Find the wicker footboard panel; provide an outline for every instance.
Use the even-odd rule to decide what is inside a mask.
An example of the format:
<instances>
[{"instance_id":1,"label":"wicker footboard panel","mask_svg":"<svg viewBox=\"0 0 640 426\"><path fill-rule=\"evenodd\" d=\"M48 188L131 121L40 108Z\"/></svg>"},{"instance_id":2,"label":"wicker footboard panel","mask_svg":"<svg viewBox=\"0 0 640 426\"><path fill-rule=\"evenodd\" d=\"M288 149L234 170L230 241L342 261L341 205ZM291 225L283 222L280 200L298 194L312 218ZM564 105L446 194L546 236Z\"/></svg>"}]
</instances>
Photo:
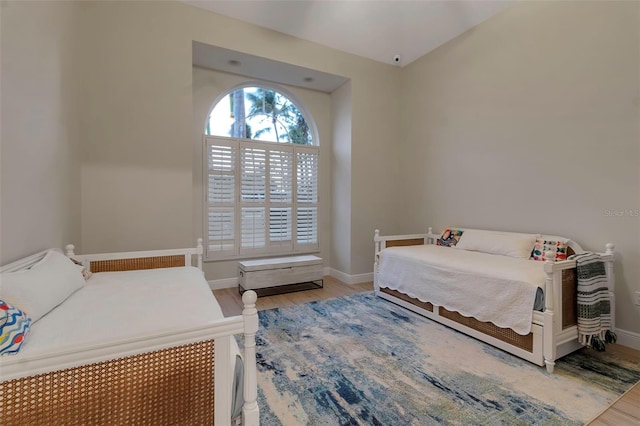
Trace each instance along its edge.
<instances>
[{"instance_id":1,"label":"wicker footboard panel","mask_svg":"<svg viewBox=\"0 0 640 426\"><path fill-rule=\"evenodd\" d=\"M380 291L388 294L401 300L405 301L428 311L433 312L434 310L433 304L429 302L423 302L398 291L387 288L380 288Z\"/></svg>"},{"instance_id":2,"label":"wicker footboard panel","mask_svg":"<svg viewBox=\"0 0 640 426\"><path fill-rule=\"evenodd\" d=\"M495 338L532 353L533 351L533 334L531 333L525 336L520 335L509 329L499 327L489 322L483 322L471 317L465 317L456 312L450 311L442 307L438 307L438 315ZM422 302L403 293L386 288L380 288L381 291L394 297L431 312L435 312L432 304L428 302Z\"/></svg>"},{"instance_id":3,"label":"wicker footboard panel","mask_svg":"<svg viewBox=\"0 0 640 426\"><path fill-rule=\"evenodd\" d=\"M180 267L185 266L185 255L171 255L169 256L160 256L136 258L102 260L90 261L90 268L91 272L110 272L155 269L161 268Z\"/></svg>"},{"instance_id":4,"label":"wicker footboard panel","mask_svg":"<svg viewBox=\"0 0 640 426\"><path fill-rule=\"evenodd\" d=\"M501 328L490 322L483 322L471 317L466 317L456 312L448 310L439 306L439 315L487 335L529 352L533 352L533 332L523 336L508 328Z\"/></svg>"},{"instance_id":5,"label":"wicker footboard panel","mask_svg":"<svg viewBox=\"0 0 640 426\"><path fill-rule=\"evenodd\" d=\"M0 422L5 425L212 425L214 421L214 340L210 340L151 352L13 380L0 383Z\"/></svg>"}]
</instances>

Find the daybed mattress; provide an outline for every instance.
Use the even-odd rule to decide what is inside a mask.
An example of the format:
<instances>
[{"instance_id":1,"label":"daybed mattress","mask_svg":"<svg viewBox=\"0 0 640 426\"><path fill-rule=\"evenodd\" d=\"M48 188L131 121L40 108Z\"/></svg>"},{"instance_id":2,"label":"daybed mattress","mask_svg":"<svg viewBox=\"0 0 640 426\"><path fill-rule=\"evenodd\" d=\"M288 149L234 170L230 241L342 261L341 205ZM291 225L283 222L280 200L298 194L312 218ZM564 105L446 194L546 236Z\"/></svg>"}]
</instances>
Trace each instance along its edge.
<instances>
[{"instance_id":1,"label":"daybed mattress","mask_svg":"<svg viewBox=\"0 0 640 426\"><path fill-rule=\"evenodd\" d=\"M530 332L534 306L538 294L545 281L544 262L489 254L446 247L431 244L388 248L381 251L378 281L380 287L396 290L424 302L429 302L468 317L473 317L484 322L491 322L500 327L513 329L518 334L525 335Z\"/></svg>"},{"instance_id":2,"label":"daybed mattress","mask_svg":"<svg viewBox=\"0 0 640 426\"><path fill-rule=\"evenodd\" d=\"M206 282L200 270L192 267L182 267L120 272L94 273L85 286L73 294L59 306L34 323L19 353L11 357L17 359L35 356L48 352L64 350L77 345L88 345L174 329L205 325L223 317L221 309Z\"/></svg>"}]
</instances>

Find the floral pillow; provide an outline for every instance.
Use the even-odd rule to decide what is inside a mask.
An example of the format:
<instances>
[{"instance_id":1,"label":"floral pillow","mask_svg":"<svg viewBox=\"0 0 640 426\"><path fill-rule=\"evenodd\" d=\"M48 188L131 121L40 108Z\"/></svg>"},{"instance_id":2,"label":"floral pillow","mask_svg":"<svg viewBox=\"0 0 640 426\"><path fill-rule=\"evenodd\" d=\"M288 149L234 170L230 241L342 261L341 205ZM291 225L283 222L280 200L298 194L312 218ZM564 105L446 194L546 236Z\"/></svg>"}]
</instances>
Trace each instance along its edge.
<instances>
[{"instance_id":1,"label":"floral pillow","mask_svg":"<svg viewBox=\"0 0 640 426\"><path fill-rule=\"evenodd\" d=\"M8 304L0 299L0 355L17 354L31 325L32 319L20 310Z\"/></svg>"},{"instance_id":2,"label":"floral pillow","mask_svg":"<svg viewBox=\"0 0 640 426\"><path fill-rule=\"evenodd\" d=\"M464 230L447 228L443 233L440 238L437 239L436 244L440 246L452 247L456 245L460 239Z\"/></svg>"},{"instance_id":3,"label":"floral pillow","mask_svg":"<svg viewBox=\"0 0 640 426\"><path fill-rule=\"evenodd\" d=\"M546 252L551 251L555 253L555 261L567 260L567 253L568 245L566 242L560 241L545 240L544 238L538 238L535 243L534 248L532 252L532 260L545 261L546 259Z\"/></svg>"}]
</instances>

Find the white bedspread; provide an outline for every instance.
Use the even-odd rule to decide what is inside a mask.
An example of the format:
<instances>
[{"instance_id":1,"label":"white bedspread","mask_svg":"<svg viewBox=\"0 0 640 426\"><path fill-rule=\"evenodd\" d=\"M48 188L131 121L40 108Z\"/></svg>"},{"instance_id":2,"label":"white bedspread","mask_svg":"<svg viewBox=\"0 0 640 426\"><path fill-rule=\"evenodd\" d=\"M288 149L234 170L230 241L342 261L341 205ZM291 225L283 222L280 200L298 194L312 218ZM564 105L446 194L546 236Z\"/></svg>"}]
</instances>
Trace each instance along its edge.
<instances>
[{"instance_id":1,"label":"white bedspread","mask_svg":"<svg viewBox=\"0 0 640 426\"><path fill-rule=\"evenodd\" d=\"M429 302L468 317L473 317L484 322L491 322L500 327L512 329L519 334L526 335L531 331L531 326L534 304L538 287L544 288L545 276L543 262L456 249L433 245L385 248L381 253L378 280L379 286L396 290L424 302Z\"/></svg>"},{"instance_id":2,"label":"white bedspread","mask_svg":"<svg viewBox=\"0 0 640 426\"><path fill-rule=\"evenodd\" d=\"M220 308L200 270L192 267L180 267L138 271L95 273L84 287L38 321L33 324L19 353L11 357L25 358L51 351L57 351L78 345L87 345L136 336L147 333L157 333L167 329L174 329L205 325L224 317Z\"/></svg>"}]
</instances>

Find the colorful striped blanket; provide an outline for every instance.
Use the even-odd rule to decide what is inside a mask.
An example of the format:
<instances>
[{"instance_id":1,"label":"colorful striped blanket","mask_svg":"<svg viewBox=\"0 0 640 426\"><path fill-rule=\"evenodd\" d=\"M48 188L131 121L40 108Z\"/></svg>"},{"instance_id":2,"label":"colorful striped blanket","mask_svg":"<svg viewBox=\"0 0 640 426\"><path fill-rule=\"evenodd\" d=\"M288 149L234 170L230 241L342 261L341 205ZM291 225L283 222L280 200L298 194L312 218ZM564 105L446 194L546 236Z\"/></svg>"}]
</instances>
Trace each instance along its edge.
<instances>
[{"instance_id":1,"label":"colorful striped blanket","mask_svg":"<svg viewBox=\"0 0 640 426\"><path fill-rule=\"evenodd\" d=\"M599 351L605 351L605 343L612 343L616 342L616 336L611 327L611 310L606 271L604 263L597 253L587 252L570 256L569 259L575 260L577 264L577 278L578 282L577 289L578 330L580 343L588 347L592 347Z\"/></svg>"}]
</instances>

